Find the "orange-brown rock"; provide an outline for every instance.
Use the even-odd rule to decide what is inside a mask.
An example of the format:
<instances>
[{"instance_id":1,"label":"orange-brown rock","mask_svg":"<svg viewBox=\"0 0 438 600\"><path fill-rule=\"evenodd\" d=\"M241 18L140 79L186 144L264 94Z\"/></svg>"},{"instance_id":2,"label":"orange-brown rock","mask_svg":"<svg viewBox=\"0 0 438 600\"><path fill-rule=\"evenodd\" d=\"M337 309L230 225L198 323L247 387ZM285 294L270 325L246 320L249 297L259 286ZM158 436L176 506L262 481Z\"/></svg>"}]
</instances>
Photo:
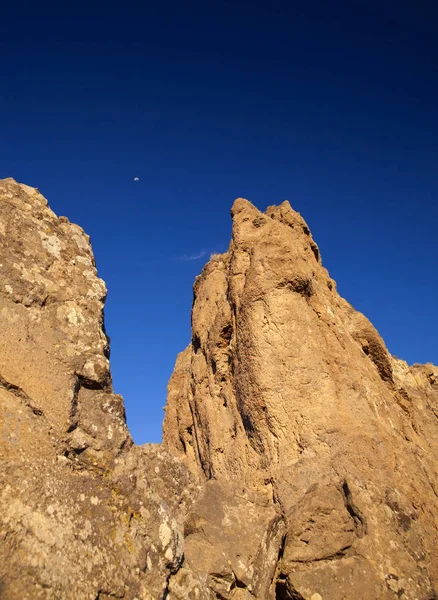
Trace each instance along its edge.
<instances>
[{"instance_id":1,"label":"orange-brown rock","mask_svg":"<svg viewBox=\"0 0 438 600\"><path fill-rule=\"evenodd\" d=\"M0 489L0 596L2 600L69 599L73 600L114 598L155 600L167 594L170 576L179 570L183 559L183 515L197 495L196 482L179 462L158 446L135 448L126 426L123 399L112 392L108 358L108 342L103 326L103 307L106 291L103 281L98 278L88 237L81 228L54 214L37 190L8 179L0 182ZM184 594L173 597L186 598L190 593L207 600L209 592L189 571Z\"/></svg>"},{"instance_id":2,"label":"orange-brown rock","mask_svg":"<svg viewBox=\"0 0 438 600\"><path fill-rule=\"evenodd\" d=\"M438 592L437 532L438 496L437 450L438 370L431 365L412 367L390 355L373 325L337 294L335 284L322 264L319 251L304 220L286 202L261 214L250 202L238 198L233 207L233 237L227 253L212 257L195 282L192 318L193 342L178 358L169 388L164 429L164 444L197 475L269 497L282 513L287 531L277 570L277 598L337 600L341 598L429 600Z\"/></svg>"},{"instance_id":3,"label":"orange-brown rock","mask_svg":"<svg viewBox=\"0 0 438 600\"><path fill-rule=\"evenodd\" d=\"M38 191L9 179L0 181L0 427L0 598L7 600L102 600L109 598L148 600L432 600L438 597L437 513L438 505L438 369L431 364L411 366L391 356L371 323L338 295L304 219L286 203L262 213L246 200L238 199L233 206L233 238L227 254L213 256L195 282L192 318L192 344L179 355L169 386L163 445L134 446L126 425L123 399L112 391L107 337L102 323L106 285L98 278L88 236L64 217L57 218Z\"/></svg>"}]
</instances>

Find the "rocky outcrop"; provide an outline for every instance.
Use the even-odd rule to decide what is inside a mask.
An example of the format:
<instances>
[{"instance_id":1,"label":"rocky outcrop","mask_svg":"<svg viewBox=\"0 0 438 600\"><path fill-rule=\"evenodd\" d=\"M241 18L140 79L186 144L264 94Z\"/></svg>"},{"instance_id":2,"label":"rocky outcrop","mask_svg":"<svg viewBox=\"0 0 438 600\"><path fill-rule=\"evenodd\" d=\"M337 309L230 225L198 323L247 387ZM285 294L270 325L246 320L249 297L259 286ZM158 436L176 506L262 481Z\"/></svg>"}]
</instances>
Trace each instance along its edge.
<instances>
[{"instance_id":1,"label":"rocky outcrop","mask_svg":"<svg viewBox=\"0 0 438 600\"><path fill-rule=\"evenodd\" d=\"M212 257L195 283L192 317L193 343L179 356L170 382L164 429L164 444L194 473L219 485L239 486L273 502L283 516L286 532L276 573L277 598L334 599L351 597L364 599L395 598L431 600L437 589L437 469L438 431L436 417L438 402L438 370L431 365L412 367L390 355L373 325L337 294L335 284L322 264L319 251L304 220L286 202L263 213L241 198L233 205L233 238L227 253Z\"/></svg>"},{"instance_id":2,"label":"rocky outcrop","mask_svg":"<svg viewBox=\"0 0 438 600\"><path fill-rule=\"evenodd\" d=\"M0 402L1 426L0 463L0 596L2 600L138 598L155 600L166 595L171 575L179 570L183 559L183 515L196 497L197 487L194 479L182 465L159 446L135 448L126 426L123 399L113 393L109 368L109 347L103 324L103 308L106 292L105 284L98 278L88 236L64 217L57 218L37 190L8 179L0 182ZM194 593L201 585L192 574L184 593Z\"/></svg>"},{"instance_id":3,"label":"rocky outcrop","mask_svg":"<svg viewBox=\"0 0 438 600\"><path fill-rule=\"evenodd\" d=\"M438 595L437 519L438 369L432 365L410 367L390 355L373 325L338 295L304 219L286 203L262 213L246 200L238 199L233 206L233 238L227 253L213 256L195 282L191 345L179 355L169 386L162 445L134 446L126 426L123 399L112 391L108 344L103 322L105 284L98 278L88 236L64 217L57 218L38 191L9 179L0 182L0 407L2 436L0 450L0 597L8 600L47 599L204 600L333 600L346 599L431 600Z\"/></svg>"}]
</instances>

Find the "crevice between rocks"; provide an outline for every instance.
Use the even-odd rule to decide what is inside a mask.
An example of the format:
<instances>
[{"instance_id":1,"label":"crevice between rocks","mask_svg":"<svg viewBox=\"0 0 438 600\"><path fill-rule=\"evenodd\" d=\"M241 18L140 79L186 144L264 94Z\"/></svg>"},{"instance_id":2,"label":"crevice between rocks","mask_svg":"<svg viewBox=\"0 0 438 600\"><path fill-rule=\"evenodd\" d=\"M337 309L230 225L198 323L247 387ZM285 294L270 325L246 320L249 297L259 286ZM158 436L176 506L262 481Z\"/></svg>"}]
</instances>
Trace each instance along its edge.
<instances>
[{"instance_id":1,"label":"crevice between rocks","mask_svg":"<svg viewBox=\"0 0 438 600\"><path fill-rule=\"evenodd\" d=\"M352 518L355 524L356 534L358 538L362 538L367 532L366 520L364 516L354 503L353 500L351 491L348 485L347 480L344 480L342 484L341 488L344 498L345 506L348 512Z\"/></svg>"},{"instance_id":2,"label":"crevice between rocks","mask_svg":"<svg viewBox=\"0 0 438 600\"><path fill-rule=\"evenodd\" d=\"M284 554L286 538L286 533L282 537L281 543L278 552L277 560L272 581L271 586L275 583L275 596L276 600L284 600L288 597L283 594L286 583L286 577L281 572L281 562Z\"/></svg>"},{"instance_id":3,"label":"crevice between rocks","mask_svg":"<svg viewBox=\"0 0 438 600\"><path fill-rule=\"evenodd\" d=\"M0 375L0 387L10 392L18 398L31 410L34 415L39 416L43 416L43 410L40 408L34 405L33 401L21 387L15 384L11 383L6 380Z\"/></svg>"}]
</instances>

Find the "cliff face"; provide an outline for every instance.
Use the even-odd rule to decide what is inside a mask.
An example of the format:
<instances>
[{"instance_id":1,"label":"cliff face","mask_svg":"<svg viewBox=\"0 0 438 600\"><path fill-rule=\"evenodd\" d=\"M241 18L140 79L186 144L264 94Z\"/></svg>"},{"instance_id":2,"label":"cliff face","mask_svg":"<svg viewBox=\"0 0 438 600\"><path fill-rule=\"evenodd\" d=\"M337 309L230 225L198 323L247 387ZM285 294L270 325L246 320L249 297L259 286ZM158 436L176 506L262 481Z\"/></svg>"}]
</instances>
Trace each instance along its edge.
<instances>
[{"instance_id":1,"label":"cliff face","mask_svg":"<svg viewBox=\"0 0 438 600\"><path fill-rule=\"evenodd\" d=\"M437 525L438 369L432 365L412 367L390 356L373 325L338 295L305 222L286 202L262 213L244 199L233 205L233 238L228 252L212 258L194 284L192 344L179 356L170 382L162 445L134 446L126 426L123 399L112 392L108 342L102 323L106 285L98 278L88 236L64 217L57 218L38 191L9 179L0 181L0 407L2 436L0 448L0 597L4 599L128 599L333 600L346 599L431 600L438 595Z\"/></svg>"},{"instance_id":2,"label":"cliff face","mask_svg":"<svg viewBox=\"0 0 438 600\"><path fill-rule=\"evenodd\" d=\"M318 249L303 218L285 202L262 213L246 200L238 199L233 206L233 236L228 253L212 258L195 282L192 318L193 336L191 345L179 356L171 381L164 425L164 444L197 475L255 492L271 500L282 516L287 533L278 570L277 597L308 599L318 593L324 598L432 598L438 568L436 551L437 531L438 370L431 365L412 367L390 356L374 326L337 294L335 284L322 265Z\"/></svg>"},{"instance_id":3,"label":"cliff face","mask_svg":"<svg viewBox=\"0 0 438 600\"><path fill-rule=\"evenodd\" d=\"M38 191L9 179L0 182L0 329L0 405L1 423L0 465L0 598L5 599L46 599L161 598L166 592L170 575L179 570L183 558L181 513L196 494L196 486L184 467L158 446L134 447L126 426L123 399L112 392L108 355L108 341L103 328L103 308L107 288L97 275L89 240L81 228L54 214ZM187 588L198 589L195 579Z\"/></svg>"}]
</instances>

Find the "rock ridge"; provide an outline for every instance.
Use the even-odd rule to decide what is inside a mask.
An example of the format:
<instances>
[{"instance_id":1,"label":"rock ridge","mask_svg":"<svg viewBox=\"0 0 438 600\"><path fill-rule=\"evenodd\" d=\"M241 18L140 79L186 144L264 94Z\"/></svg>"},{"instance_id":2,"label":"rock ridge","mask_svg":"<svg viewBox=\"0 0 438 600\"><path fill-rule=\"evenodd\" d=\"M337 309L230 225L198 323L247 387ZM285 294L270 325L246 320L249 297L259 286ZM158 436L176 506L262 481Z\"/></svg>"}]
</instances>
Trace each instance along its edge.
<instances>
[{"instance_id":1,"label":"rock ridge","mask_svg":"<svg viewBox=\"0 0 438 600\"><path fill-rule=\"evenodd\" d=\"M56 217L39 191L8 178L0 181L0 391L2 439L0 446L0 597L5 600L122 598L126 600L335 600L353 598L360 600L431 600L438 596L437 516L438 502L438 369L431 364L410 366L390 355L374 326L338 294L306 222L286 201L261 212L244 198L234 201L232 239L227 253L213 256L194 283L191 344L178 356L169 384L162 444L134 445L127 426L123 399L112 390L108 340L104 325L105 284L98 276L88 236L65 217Z\"/></svg>"},{"instance_id":2,"label":"rock ridge","mask_svg":"<svg viewBox=\"0 0 438 600\"><path fill-rule=\"evenodd\" d=\"M192 316L193 343L179 356L169 386L163 442L196 476L249 489L269 499L279 508L286 530L276 596L283 598L311 598L313 592L324 598L350 597L353 588L355 598L390 598L395 593L404 598L432 598L436 584L436 471L437 431L434 413L438 398L437 369L432 364L411 367L389 354L381 337L368 319L337 294L336 286L321 262L320 252L305 221L286 201L261 213L248 200L237 199L232 207L233 229L229 252L212 258L195 282Z\"/></svg>"}]
</instances>

